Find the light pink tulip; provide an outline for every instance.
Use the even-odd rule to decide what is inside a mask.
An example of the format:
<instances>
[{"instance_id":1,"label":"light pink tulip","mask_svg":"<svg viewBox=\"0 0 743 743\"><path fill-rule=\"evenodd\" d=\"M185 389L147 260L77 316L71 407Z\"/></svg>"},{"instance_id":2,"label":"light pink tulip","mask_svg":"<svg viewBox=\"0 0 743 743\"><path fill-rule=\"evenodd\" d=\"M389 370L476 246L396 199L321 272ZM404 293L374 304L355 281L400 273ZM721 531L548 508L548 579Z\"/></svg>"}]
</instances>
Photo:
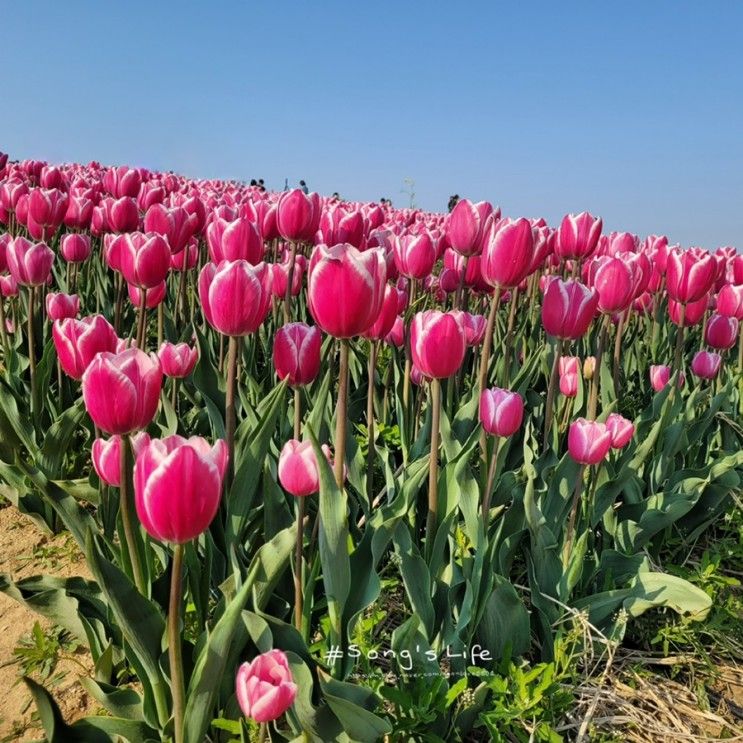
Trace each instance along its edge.
<instances>
[{"instance_id":1,"label":"light pink tulip","mask_svg":"<svg viewBox=\"0 0 743 743\"><path fill-rule=\"evenodd\" d=\"M162 369L164 375L171 378L184 378L189 376L195 367L199 357L199 353L198 348L190 346L184 342L176 344L165 341L160 348L158 352L158 356Z\"/></svg>"},{"instance_id":2,"label":"light pink tulip","mask_svg":"<svg viewBox=\"0 0 743 743\"><path fill-rule=\"evenodd\" d=\"M568 441L568 448L571 457L580 464L589 465L595 465L604 460L612 444L612 435L606 424L587 420L583 418L578 418L569 426Z\"/></svg>"},{"instance_id":3,"label":"light pink tulip","mask_svg":"<svg viewBox=\"0 0 743 743\"><path fill-rule=\"evenodd\" d=\"M252 662L243 664L239 667L236 680L236 697L243 714L259 723L269 722L277 719L291 707L297 695L297 687L293 680L286 656L282 651L274 649L256 657Z\"/></svg>"},{"instance_id":4,"label":"light pink tulip","mask_svg":"<svg viewBox=\"0 0 743 743\"><path fill-rule=\"evenodd\" d=\"M479 415L481 424L487 433L497 436L506 437L513 435L521 426L523 420L524 406L523 398L517 393L499 388L483 389L479 404Z\"/></svg>"}]
</instances>

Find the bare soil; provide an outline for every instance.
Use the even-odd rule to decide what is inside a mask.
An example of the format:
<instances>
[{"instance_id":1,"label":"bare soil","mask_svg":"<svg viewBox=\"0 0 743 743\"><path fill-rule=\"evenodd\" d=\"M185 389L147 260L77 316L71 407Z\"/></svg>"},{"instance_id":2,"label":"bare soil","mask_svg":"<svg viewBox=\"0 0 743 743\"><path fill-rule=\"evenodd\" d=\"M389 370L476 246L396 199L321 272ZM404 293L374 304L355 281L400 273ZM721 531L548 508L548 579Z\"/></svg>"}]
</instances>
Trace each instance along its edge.
<instances>
[{"instance_id":1,"label":"bare soil","mask_svg":"<svg viewBox=\"0 0 743 743\"><path fill-rule=\"evenodd\" d=\"M37 740L44 736L35 714L35 709L30 693L20 678L23 674L19 660L13 652L23 637L29 635L37 621L45 632L54 626L50 621L31 611L6 595L0 593L0 742ZM54 536L46 535L27 517L11 506L0 508L0 572L9 574L13 580L43 574L61 577L77 576L90 577L85 561L68 532ZM92 659L87 651L81 648L66 658L64 653L46 681L37 677L53 695L67 722L72 722L80 718L97 712L99 708L80 685L79 678L92 670Z\"/></svg>"}]
</instances>

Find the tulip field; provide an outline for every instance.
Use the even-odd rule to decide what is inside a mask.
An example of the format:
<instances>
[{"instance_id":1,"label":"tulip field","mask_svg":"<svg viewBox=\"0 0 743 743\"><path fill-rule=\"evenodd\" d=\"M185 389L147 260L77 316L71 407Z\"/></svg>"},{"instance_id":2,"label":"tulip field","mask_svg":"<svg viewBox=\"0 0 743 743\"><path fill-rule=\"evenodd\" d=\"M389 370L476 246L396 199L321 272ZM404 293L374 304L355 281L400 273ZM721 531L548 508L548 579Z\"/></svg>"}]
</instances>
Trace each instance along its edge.
<instances>
[{"instance_id":1,"label":"tulip field","mask_svg":"<svg viewBox=\"0 0 743 743\"><path fill-rule=\"evenodd\" d=\"M0 575L0 591L62 629L90 655L90 671L81 681L96 711L73 721L61 713L53 686L27 674L24 681L47 740L200 743L242 741L509 741L616 740L596 733L601 676L593 705L581 703L569 679L589 676L592 663L609 671L613 656L659 625L693 638L710 622L718 593L689 574L689 560L739 518L743 477L743 258L732 248L678 247L663 237L603 232L602 219L582 211L549 226L544 219L502 215L490 202L458 201L449 214L350 201L297 189L274 192L232 181L200 180L133 167L13 161L0 154L0 492L5 502L47 535L66 534L81 559L79 575Z\"/></svg>"}]
</instances>

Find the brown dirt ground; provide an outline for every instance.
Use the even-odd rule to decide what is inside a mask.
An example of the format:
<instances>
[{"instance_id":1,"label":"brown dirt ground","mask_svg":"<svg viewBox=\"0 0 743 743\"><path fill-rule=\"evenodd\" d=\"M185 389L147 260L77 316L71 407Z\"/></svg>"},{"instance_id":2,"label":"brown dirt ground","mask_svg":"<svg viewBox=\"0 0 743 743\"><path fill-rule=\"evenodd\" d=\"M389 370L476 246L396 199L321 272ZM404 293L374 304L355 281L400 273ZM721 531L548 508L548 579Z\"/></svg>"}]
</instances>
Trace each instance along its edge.
<instances>
[{"instance_id":1,"label":"brown dirt ground","mask_svg":"<svg viewBox=\"0 0 743 743\"><path fill-rule=\"evenodd\" d=\"M0 742L38 740L43 734L35 716L35 708L27 688L19 679L22 673L18 660L12 654L22 637L30 633L36 621L46 630L53 625L50 621L36 614L0 592ZM49 536L42 533L32 521L11 506L0 507L0 572L10 574L14 580L44 573L67 577L75 575L91 577L83 558L69 534ZM92 660L87 651L82 648L75 652L73 661L62 657L49 677L57 680L56 685L45 683L59 705L66 721L71 722L96 712L99 708L80 685L79 679L84 673L83 667L92 670Z\"/></svg>"}]
</instances>

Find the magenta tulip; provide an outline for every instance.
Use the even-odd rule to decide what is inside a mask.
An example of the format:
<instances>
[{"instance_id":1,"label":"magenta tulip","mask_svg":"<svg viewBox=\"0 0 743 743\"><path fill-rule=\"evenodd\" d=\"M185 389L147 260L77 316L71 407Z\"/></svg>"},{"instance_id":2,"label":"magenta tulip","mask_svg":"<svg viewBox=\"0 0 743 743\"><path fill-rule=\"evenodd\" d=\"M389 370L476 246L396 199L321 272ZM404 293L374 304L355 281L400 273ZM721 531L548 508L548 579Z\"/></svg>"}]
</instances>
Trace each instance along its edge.
<instances>
[{"instance_id":1,"label":"magenta tulip","mask_svg":"<svg viewBox=\"0 0 743 743\"><path fill-rule=\"evenodd\" d=\"M486 331L487 323L487 319L482 315L477 315L466 312L460 312L455 311L462 323L465 331L466 342L467 346L472 347L477 346L482 343Z\"/></svg>"},{"instance_id":2,"label":"magenta tulip","mask_svg":"<svg viewBox=\"0 0 743 743\"><path fill-rule=\"evenodd\" d=\"M577 375L580 373L581 365L579 357L571 356L561 356L559 360L559 373L561 376L569 374Z\"/></svg>"},{"instance_id":3,"label":"magenta tulip","mask_svg":"<svg viewBox=\"0 0 743 743\"><path fill-rule=\"evenodd\" d=\"M62 293L57 293L49 292L46 297L46 307L47 315L51 321L62 320L68 318L73 318L79 313L80 300L77 295L70 295Z\"/></svg>"},{"instance_id":4,"label":"magenta tulip","mask_svg":"<svg viewBox=\"0 0 743 743\"><path fill-rule=\"evenodd\" d=\"M487 202L473 203L467 199L460 199L448 217L446 229L446 234L450 247L462 256L471 256L481 253L484 235L490 219L497 219L499 215L499 209L494 213L492 205Z\"/></svg>"},{"instance_id":5,"label":"magenta tulip","mask_svg":"<svg viewBox=\"0 0 743 743\"><path fill-rule=\"evenodd\" d=\"M277 719L291 707L297 695L297 687L293 680L286 655L277 648L256 657L252 662L242 664L238 669L236 681L236 697L243 714L259 723L269 722Z\"/></svg>"},{"instance_id":6,"label":"magenta tulip","mask_svg":"<svg viewBox=\"0 0 743 743\"><path fill-rule=\"evenodd\" d=\"M598 310L603 313L613 314L627 310L635 295L635 287L632 269L627 262L616 257L603 256L592 263L589 275L593 287L599 294Z\"/></svg>"},{"instance_id":7,"label":"magenta tulip","mask_svg":"<svg viewBox=\"0 0 743 743\"><path fill-rule=\"evenodd\" d=\"M123 197L119 199L106 199L102 204L104 211L106 224L109 230L118 233L130 232L138 229L140 222L139 213L136 202L132 197Z\"/></svg>"},{"instance_id":8,"label":"magenta tulip","mask_svg":"<svg viewBox=\"0 0 743 743\"><path fill-rule=\"evenodd\" d=\"M615 449L620 449L627 445L634 435L635 428L633 423L619 414L613 413L606 418L606 427L611 435L611 447Z\"/></svg>"},{"instance_id":9,"label":"magenta tulip","mask_svg":"<svg viewBox=\"0 0 743 743\"><path fill-rule=\"evenodd\" d=\"M389 345L398 348L402 347L405 341L405 325L402 317L397 316L391 330L385 338L385 342Z\"/></svg>"},{"instance_id":10,"label":"magenta tulip","mask_svg":"<svg viewBox=\"0 0 743 743\"><path fill-rule=\"evenodd\" d=\"M164 301L167 293L167 283L163 280L160 284L146 290L145 305L146 309L152 309L156 307ZM143 291L138 287L131 284L127 284L127 291L129 299L133 306L139 308L141 307L144 289Z\"/></svg>"},{"instance_id":11,"label":"magenta tulip","mask_svg":"<svg viewBox=\"0 0 743 743\"><path fill-rule=\"evenodd\" d=\"M55 256L54 252L44 243L33 243L23 237L17 237L8 243L6 252L8 269L18 284L26 286L40 286L47 283L51 276L51 271Z\"/></svg>"},{"instance_id":12,"label":"magenta tulip","mask_svg":"<svg viewBox=\"0 0 743 743\"><path fill-rule=\"evenodd\" d=\"M533 233L531 223L526 219L520 218L488 229L484 240L481 261L481 270L483 278L489 285L513 288L519 285L529 273L533 254Z\"/></svg>"},{"instance_id":13,"label":"magenta tulip","mask_svg":"<svg viewBox=\"0 0 743 743\"><path fill-rule=\"evenodd\" d=\"M578 374L574 372L570 372L560 375L559 382L560 393L566 397L573 398L577 395L578 389Z\"/></svg>"},{"instance_id":14,"label":"magenta tulip","mask_svg":"<svg viewBox=\"0 0 743 743\"><path fill-rule=\"evenodd\" d=\"M701 351L696 353L692 360L691 369L696 376L705 379L714 379L717 375L721 367L722 359L719 354L712 352Z\"/></svg>"},{"instance_id":15,"label":"magenta tulip","mask_svg":"<svg viewBox=\"0 0 743 743\"><path fill-rule=\"evenodd\" d=\"M651 385L655 392L659 392L666 387L670 379L672 371L670 366L664 365L651 365L650 370L650 377ZM685 377L683 373L681 373L678 382L678 387L681 388L685 381Z\"/></svg>"},{"instance_id":16,"label":"magenta tulip","mask_svg":"<svg viewBox=\"0 0 743 743\"><path fill-rule=\"evenodd\" d=\"M78 380L82 378L83 374L96 355L101 352L116 352L118 338L114 329L102 315L95 315L79 320L69 318L54 322L52 329L52 334L55 347L63 371L72 378Z\"/></svg>"},{"instance_id":17,"label":"magenta tulip","mask_svg":"<svg viewBox=\"0 0 743 743\"><path fill-rule=\"evenodd\" d=\"M509 437L519 430L523 420L524 408L523 398L518 393L498 388L482 390L479 405L479 415L481 423L486 432L492 435L503 437Z\"/></svg>"},{"instance_id":18,"label":"magenta tulip","mask_svg":"<svg viewBox=\"0 0 743 743\"><path fill-rule=\"evenodd\" d=\"M691 327L699 323L703 318L708 306L708 297L704 296L700 299L689 303L685 305L672 299L668 300L668 313L672 322L678 326L681 325L681 316L683 307L683 327Z\"/></svg>"},{"instance_id":19,"label":"magenta tulip","mask_svg":"<svg viewBox=\"0 0 743 743\"><path fill-rule=\"evenodd\" d=\"M735 345L738 335L739 320L734 317L729 317L719 314L713 314L709 319L707 324L705 336L706 343L711 347L717 349L728 349Z\"/></svg>"},{"instance_id":20,"label":"magenta tulip","mask_svg":"<svg viewBox=\"0 0 743 743\"><path fill-rule=\"evenodd\" d=\"M158 355L163 373L167 377L179 379L189 376L195 367L199 357L198 348L189 346L186 342L175 344L165 341L158 351Z\"/></svg>"},{"instance_id":21,"label":"magenta tulip","mask_svg":"<svg viewBox=\"0 0 743 743\"><path fill-rule=\"evenodd\" d=\"M580 418L572 422L569 428L568 439L568 448L570 455L576 462L586 465L594 465L603 461L612 445L612 435L606 424Z\"/></svg>"},{"instance_id":22,"label":"magenta tulip","mask_svg":"<svg viewBox=\"0 0 743 743\"><path fill-rule=\"evenodd\" d=\"M171 253L167 242L163 236L155 233L140 233L136 232L124 235L117 239L121 272L127 282L139 288L148 289L154 288L166 279L170 269Z\"/></svg>"},{"instance_id":23,"label":"magenta tulip","mask_svg":"<svg viewBox=\"0 0 743 743\"><path fill-rule=\"evenodd\" d=\"M436 259L436 249L429 233L425 231L419 234L411 234L400 236L394 236L392 240L395 265L401 275L413 279L423 279L431 273Z\"/></svg>"},{"instance_id":24,"label":"magenta tulip","mask_svg":"<svg viewBox=\"0 0 743 743\"><path fill-rule=\"evenodd\" d=\"M104 188L114 197L119 198L126 196L131 197L136 197L139 192L142 180L140 172L136 169L125 166L122 166L109 169L104 176L103 181Z\"/></svg>"},{"instance_id":25,"label":"magenta tulip","mask_svg":"<svg viewBox=\"0 0 743 743\"><path fill-rule=\"evenodd\" d=\"M309 384L316 378L320 368L321 358L321 334L318 328L301 322L285 324L276 332L273 349L273 361L277 374L281 380L287 379L290 386L299 386Z\"/></svg>"},{"instance_id":26,"label":"magenta tulip","mask_svg":"<svg viewBox=\"0 0 743 743\"><path fill-rule=\"evenodd\" d=\"M675 250L669 251L666 275L666 284L669 297L673 300L685 304L699 300L707 294L712 287L716 277L717 265L713 256L705 252L698 252L691 249L685 251Z\"/></svg>"},{"instance_id":27,"label":"magenta tulip","mask_svg":"<svg viewBox=\"0 0 743 743\"><path fill-rule=\"evenodd\" d=\"M398 291L394 286L387 284L385 288L383 301L381 310L375 322L361 334L362 336L371 340L383 340L391 330L394 324L398 311Z\"/></svg>"},{"instance_id":28,"label":"magenta tulip","mask_svg":"<svg viewBox=\"0 0 743 743\"><path fill-rule=\"evenodd\" d=\"M144 232L161 234L166 239L172 254L178 253L184 249L193 234L193 223L188 212L182 207L176 207L169 209L162 204L156 204L149 207L144 219Z\"/></svg>"},{"instance_id":29,"label":"magenta tulip","mask_svg":"<svg viewBox=\"0 0 743 743\"><path fill-rule=\"evenodd\" d=\"M210 257L215 264L225 260L231 261L244 260L254 265L260 263L264 256L264 245L262 236L257 226L246 217L239 217L233 221L229 221L218 218L214 219L207 228L206 234Z\"/></svg>"},{"instance_id":30,"label":"magenta tulip","mask_svg":"<svg viewBox=\"0 0 743 743\"><path fill-rule=\"evenodd\" d=\"M116 435L104 440L99 438L93 441L91 453L94 468L100 479L109 486L120 487L121 471L121 437ZM149 435L145 432L138 432L131 440L133 450L135 457L150 441Z\"/></svg>"},{"instance_id":31,"label":"magenta tulip","mask_svg":"<svg viewBox=\"0 0 743 743\"><path fill-rule=\"evenodd\" d=\"M71 233L62 236L60 243L60 253L67 262L72 263L82 263L91 255L91 245L89 235L80 233Z\"/></svg>"},{"instance_id":32,"label":"magenta tulip","mask_svg":"<svg viewBox=\"0 0 743 743\"><path fill-rule=\"evenodd\" d=\"M211 447L205 439L195 436L188 439L175 435L159 440L152 440L137 454L134 471L135 504L138 516L145 530L156 539L181 545L194 539L207 530L218 509L228 462L228 450L225 441L219 440Z\"/></svg>"},{"instance_id":33,"label":"magenta tulip","mask_svg":"<svg viewBox=\"0 0 743 743\"><path fill-rule=\"evenodd\" d=\"M717 298L717 302L716 309L719 314L729 317L734 317L739 320L743 320L743 285L726 284L721 288Z\"/></svg>"},{"instance_id":34,"label":"magenta tulip","mask_svg":"<svg viewBox=\"0 0 743 743\"><path fill-rule=\"evenodd\" d=\"M348 338L358 335L367 329L378 319L384 300L386 281L386 265L381 248L374 248L361 252L349 244L340 244L332 247L320 245L314 249L309 266L308 302L311 315L323 331L337 338Z\"/></svg>"},{"instance_id":35,"label":"magenta tulip","mask_svg":"<svg viewBox=\"0 0 743 743\"><path fill-rule=\"evenodd\" d=\"M316 193L306 194L300 189L296 189L282 193L277 203L276 224L279 233L286 240L293 242L312 241L317 230L321 216L320 196Z\"/></svg>"},{"instance_id":36,"label":"magenta tulip","mask_svg":"<svg viewBox=\"0 0 743 743\"><path fill-rule=\"evenodd\" d=\"M437 379L450 377L459 369L463 361L466 348L466 335L463 325L453 313L445 313L434 309L414 314L411 324L411 348L413 364L428 378Z\"/></svg>"},{"instance_id":37,"label":"magenta tulip","mask_svg":"<svg viewBox=\"0 0 743 743\"><path fill-rule=\"evenodd\" d=\"M546 332L550 335L564 339L578 339L586 333L595 315L599 299L598 293L579 282L572 280L564 281L559 278L554 278L548 285L544 295L542 309L542 321Z\"/></svg>"},{"instance_id":38,"label":"magenta tulip","mask_svg":"<svg viewBox=\"0 0 743 743\"><path fill-rule=\"evenodd\" d=\"M110 434L126 434L143 429L152 421L157 410L162 381L162 371L158 358L153 354L147 354L136 348L131 348L116 354L108 352L98 353L82 375L82 389L85 406L93 422L102 430Z\"/></svg>"},{"instance_id":39,"label":"magenta tulip","mask_svg":"<svg viewBox=\"0 0 743 743\"><path fill-rule=\"evenodd\" d=\"M278 475L279 481L285 490L296 497L303 497L319 492L319 471L313 446L311 441L302 442L293 439L286 442L281 451L278 464ZM330 449L324 444L323 451L330 463Z\"/></svg>"},{"instance_id":40,"label":"magenta tulip","mask_svg":"<svg viewBox=\"0 0 743 743\"><path fill-rule=\"evenodd\" d=\"M271 298L271 273L266 262L253 265L244 260L223 261L216 266L212 263L206 264L200 273L198 285L199 296L204 314L209 324L221 333L230 336L244 336L256 331L264 321L270 308Z\"/></svg>"},{"instance_id":41,"label":"magenta tulip","mask_svg":"<svg viewBox=\"0 0 743 743\"><path fill-rule=\"evenodd\" d=\"M600 237L603 224L601 218L594 217L587 211L576 215L570 214L564 217L558 229L555 244L555 255L562 259L582 259L588 256L595 250Z\"/></svg>"}]
</instances>

